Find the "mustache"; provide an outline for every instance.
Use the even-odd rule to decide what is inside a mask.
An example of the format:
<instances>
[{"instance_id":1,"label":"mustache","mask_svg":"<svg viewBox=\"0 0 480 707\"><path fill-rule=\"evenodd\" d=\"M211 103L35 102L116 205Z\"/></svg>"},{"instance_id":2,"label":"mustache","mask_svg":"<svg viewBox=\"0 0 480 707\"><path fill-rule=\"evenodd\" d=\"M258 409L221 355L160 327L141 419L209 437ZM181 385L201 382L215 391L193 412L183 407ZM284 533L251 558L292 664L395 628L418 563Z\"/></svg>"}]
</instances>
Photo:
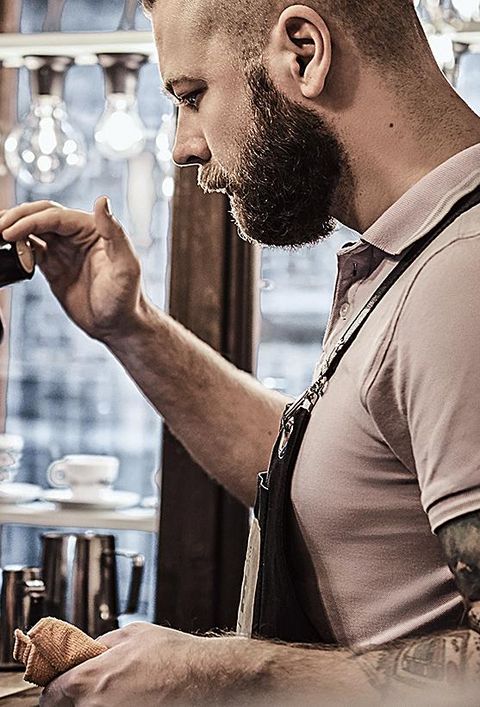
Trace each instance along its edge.
<instances>
[{"instance_id":1,"label":"mustache","mask_svg":"<svg viewBox=\"0 0 480 707\"><path fill-rule=\"evenodd\" d=\"M198 178L197 182L199 187L206 193L220 192L225 194L233 190L232 180L230 176L223 167L222 167L217 163L201 166L198 171Z\"/></svg>"}]
</instances>

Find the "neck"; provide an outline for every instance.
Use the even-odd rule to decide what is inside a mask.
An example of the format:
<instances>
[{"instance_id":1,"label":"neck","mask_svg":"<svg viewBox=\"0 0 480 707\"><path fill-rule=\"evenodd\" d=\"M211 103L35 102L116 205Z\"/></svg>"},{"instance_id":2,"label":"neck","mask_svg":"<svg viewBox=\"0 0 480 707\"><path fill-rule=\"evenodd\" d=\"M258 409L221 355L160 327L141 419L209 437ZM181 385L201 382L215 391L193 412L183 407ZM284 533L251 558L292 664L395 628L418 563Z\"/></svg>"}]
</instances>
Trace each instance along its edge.
<instances>
[{"instance_id":1,"label":"neck","mask_svg":"<svg viewBox=\"0 0 480 707\"><path fill-rule=\"evenodd\" d=\"M368 229L378 218L410 188L427 174L454 155L480 141L480 119L454 91L440 72L435 71L431 81L423 77L423 86L418 88L414 99L407 104L385 86L374 82L363 91L357 92L358 99L342 121L342 136L350 164L350 173L340 186L334 216L347 226L361 233Z\"/></svg>"}]
</instances>

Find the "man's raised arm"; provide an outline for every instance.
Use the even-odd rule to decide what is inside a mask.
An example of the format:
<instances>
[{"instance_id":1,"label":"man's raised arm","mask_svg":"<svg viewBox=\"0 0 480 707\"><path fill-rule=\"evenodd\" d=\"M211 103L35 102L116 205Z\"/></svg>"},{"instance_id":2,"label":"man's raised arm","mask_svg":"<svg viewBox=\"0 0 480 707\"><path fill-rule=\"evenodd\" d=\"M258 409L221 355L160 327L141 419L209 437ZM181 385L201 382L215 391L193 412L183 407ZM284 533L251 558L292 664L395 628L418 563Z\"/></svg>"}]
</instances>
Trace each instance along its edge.
<instances>
[{"instance_id":1,"label":"man's raised arm","mask_svg":"<svg viewBox=\"0 0 480 707\"><path fill-rule=\"evenodd\" d=\"M53 291L70 318L91 336L105 343L120 361L145 395L164 418L172 431L207 472L248 505L254 502L256 474L266 468L285 400L281 395L267 390L251 376L241 372L167 315L155 309L142 293L140 265L120 224L112 215L106 197L96 201L94 213L66 209L51 201L27 203L8 210L0 216L0 230L6 240L17 241L34 234L46 239L48 251L40 254L40 265Z\"/></svg>"},{"instance_id":2,"label":"man's raised arm","mask_svg":"<svg viewBox=\"0 0 480 707\"><path fill-rule=\"evenodd\" d=\"M148 303L142 302L136 325L126 337L119 331L106 339L107 345L159 412L163 414L171 430L201 466L237 497L249 506L254 504L257 473L267 468L270 454L278 429L280 417L287 400L279 394L269 391L250 375L237 369L181 325Z\"/></svg>"}]
</instances>

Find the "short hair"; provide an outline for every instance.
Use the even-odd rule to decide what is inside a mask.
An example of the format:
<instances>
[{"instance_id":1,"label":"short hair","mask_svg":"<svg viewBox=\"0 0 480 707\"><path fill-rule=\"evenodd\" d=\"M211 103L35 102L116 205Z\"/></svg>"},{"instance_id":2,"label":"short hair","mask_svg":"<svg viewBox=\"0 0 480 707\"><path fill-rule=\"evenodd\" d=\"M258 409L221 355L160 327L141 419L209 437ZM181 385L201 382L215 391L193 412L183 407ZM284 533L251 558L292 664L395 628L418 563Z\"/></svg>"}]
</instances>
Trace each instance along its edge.
<instances>
[{"instance_id":1,"label":"short hair","mask_svg":"<svg viewBox=\"0 0 480 707\"><path fill-rule=\"evenodd\" d=\"M309 0L302 3L314 10L328 22L335 24L340 30L346 33L357 49L379 69L404 70L412 69L417 72L419 68L414 59L427 55L425 49L431 57L426 37L415 9L413 0ZM245 56L252 56L253 52L261 52L276 18L284 8L297 4L297 0L185 0L193 11L202 15L202 23L207 31L222 30L237 39ZM140 0L147 12L152 10L158 0Z\"/></svg>"}]
</instances>

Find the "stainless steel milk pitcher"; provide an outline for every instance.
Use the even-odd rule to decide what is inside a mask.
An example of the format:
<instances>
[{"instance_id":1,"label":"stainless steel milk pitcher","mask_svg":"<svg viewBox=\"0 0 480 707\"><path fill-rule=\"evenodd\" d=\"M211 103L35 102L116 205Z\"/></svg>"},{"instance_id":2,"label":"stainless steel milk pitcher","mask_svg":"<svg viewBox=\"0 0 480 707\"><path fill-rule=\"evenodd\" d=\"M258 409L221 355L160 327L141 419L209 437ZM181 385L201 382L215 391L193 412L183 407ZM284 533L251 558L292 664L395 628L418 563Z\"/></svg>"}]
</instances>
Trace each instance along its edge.
<instances>
[{"instance_id":1,"label":"stainless steel milk pitcher","mask_svg":"<svg viewBox=\"0 0 480 707\"><path fill-rule=\"evenodd\" d=\"M48 615L65 620L75 625L94 638L104 633L118 628L118 617L120 613L135 613L138 607L143 576L145 559L142 554L115 549L115 537L111 535L87 532L79 534L46 533L42 535L42 575L46 587L45 607ZM127 557L131 563L131 575L127 602L125 611L120 612L118 596L117 567L116 561L118 556Z\"/></svg>"},{"instance_id":2,"label":"stainless steel milk pitcher","mask_svg":"<svg viewBox=\"0 0 480 707\"><path fill-rule=\"evenodd\" d=\"M17 627L26 632L41 618L45 615L44 599L45 593L44 583L41 579L41 568L26 567L14 565L5 567L2 571L2 585L0 601L0 669L6 670L24 669L24 666L13 661L14 632Z\"/></svg>"}]
</instances>

